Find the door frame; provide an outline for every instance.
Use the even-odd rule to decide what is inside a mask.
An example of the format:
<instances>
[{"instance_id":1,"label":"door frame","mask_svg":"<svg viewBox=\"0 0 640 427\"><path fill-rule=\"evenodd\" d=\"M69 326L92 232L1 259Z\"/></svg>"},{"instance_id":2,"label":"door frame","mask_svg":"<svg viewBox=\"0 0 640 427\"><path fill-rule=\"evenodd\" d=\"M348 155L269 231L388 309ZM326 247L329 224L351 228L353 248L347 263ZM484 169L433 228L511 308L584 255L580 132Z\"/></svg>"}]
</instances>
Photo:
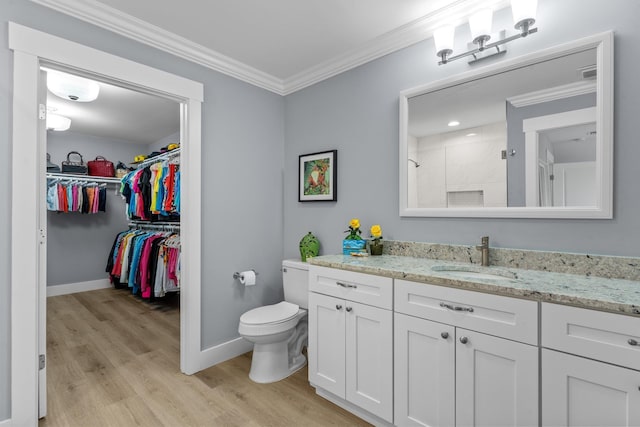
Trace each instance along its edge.
<instances>
[{"instance_id":1,"label":"door frame","mask_svg":"<svg viewBox=\"0 0 640 427\"><path fill-rule=\"evenodd\" d=\"M539 180L539 166L538 162L539 156L539 133L549 130L595 122L597 121L597 107L587 107L589 108L580 109L549 115L535 117L523 120L523 131L525 135L525 192L526 206L533 207L540 207L538 186ZM596 191L596 201L604 201L609 200L608 195L608 187L602 184L604 177L602 170L603 161L601 148L602 144L600 139L597 140L596 181L597 186Z\"/></svg>"},{"instance_id":2,"label":"door frame","mask_svg":"<svg viewBox=\"0 0 640 427\"><path fill-rule=\"evenodd\" d=\"M13 52L13 97L11 243L11 418L13 425L36 425L38 417L38 347L39 331L39 297L41 291L38 287L38 246L46 243L45 231L39 229L38 190L41 186L40 163L45 154L42 140L38 141L38 79L41 60L100 76L112 81L174 99L181 103L181 186L181 240L182 248L181 275L182 283L180 309L180 370L186 374L193 374L200 369L201 347L201 113L204 90L203 84L30 28L9 21L9 47Z\"/></svg>"}]
</instances>

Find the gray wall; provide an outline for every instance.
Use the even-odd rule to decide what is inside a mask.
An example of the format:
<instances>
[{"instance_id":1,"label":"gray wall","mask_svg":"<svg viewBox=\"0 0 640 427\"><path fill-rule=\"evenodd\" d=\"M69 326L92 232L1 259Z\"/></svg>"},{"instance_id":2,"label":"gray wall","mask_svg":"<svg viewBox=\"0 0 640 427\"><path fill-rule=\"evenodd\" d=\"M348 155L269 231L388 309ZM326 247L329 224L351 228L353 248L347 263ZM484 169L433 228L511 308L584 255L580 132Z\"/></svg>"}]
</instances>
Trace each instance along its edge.
<instances>
[{"instance_id":1,"label":"gray wall","mask_svg":"<svg viewBox=\"0 0 640 427\"><path fill-rule=\"evenodd\" d=\"M640 61L633 53L640 40L635 21L640 14L640 2L625 0L568 0L562 1L540 0L539 11L540 33L511 44L507 55L511 57L613 28L616 32L615 203L614 220L528 220L399 218L398 213L398 93L402 90L468 70L464 60L437 67L432 40L417 44L283 98L62 15L23 0L4 0L0 15L0 150L10 153L12 56L6 47L6 22L10 20L205 83L205 102L203 106L203 348L237 337L237 321L243 310L281 299L280 261L283 253L289 257L298 257L298 240L310 230L321 239L323 253L338 253L348 220L357 215L365 227L380 222L387 239L467 244L477 242L482 234L490 234L494 246L638 256L637 243L640 239L639 200L637 196L636 162L640 155L634 124L638 114L637 99L640 83L636 77ZM297 155L335 148L339 150L338 203L297 203ZM10 241L0 238L0 420L9 418L9 353ZM231 277L233 271L254 268L260 273L259 286L241 290ZM1 156L0 165L0 192L7 207L10 202L10 156ZM0 230L4 236L10 235L10 210L0 210ZM495 18L496 26L507 18L508 10ZM580 10L580 20L569 19Z\"/></svg>"},{"instance_id":2,"label":"gray wall","mask_svg":"<svg viewBox=\"0 0 640 427\"><path fill-rule=\"evenodd\" d=\"M166 147L168 145L172 143L180 143L180 135L179 131L175 133L167 136L147 146L147 150L149 153L157 150L159 151L162 147Z\"/></svg>"},{"instance_id":3,"label":"gray wall","mask_svg":"<svg viewBox=\"0 0 640 427\"><path fill-rule=\"evenodd\" d=\"M205 88L202 118L202 176L203 231L202 304L203 309L202 346L207 348L238 336L237 327L239 317L247 309L277 301L282 296L280 267L283 251L283 197L284 99L277 95L55 12L26 0L2 0L0 14L0 151L6 154L0 158L0 194L6 207L11 205L11 120L12 55L7 46L7 22L12 21L71 40L203 83ZM10 417L10 239L0 239L0 421ZM254 268L260 273L259 285L245 291L232 278L233 271ZM0 209L0 236L11 236L10 209Z\"/></svg>"},{"instance_id":4,"label":"gray wall","mask_svg":"<svg viewBox=\"0 0 640 427\"><path fill-rule=\"evenodd\" d=\"M462 219L442 218L400 218L398 212L398 97L400 91L469 70L470 66L463 60L437 66L432 39L386 56L286 97L285 118L285 256L295 256L299 239L308 231L313 231L321 241L323 253L338 253L349 218L359 217L366 233L370 225L380 223L385 239L392 239L461 244L477 244L482 235L489 235L493 246L501 247L631 256L639 256L640 227L637 164L640 157L640 146L637 142L637 117L640 112L638 104L640 59L633 53L640 42L636 19L640 14L640 2L624 0L601 1L597 0L540 0L538 11L539 33L511 43L505 58L512 58L529 52L608 30L615 30L615 132L614 219L608 220ZM338 201L334 203L298 203L297 196L298 155L326 149L338 149ZM509 8L494 17L494 28L510 25ZM460 27L456 37L463 38L469 32Z\"/></svg>"},{"instance_id":5,"label":"gray wall","mask_svg":"<svg viewBox=\"0 0 640 427\"><path fill-rule=\"evenodd\" d=\"M516 108L510 102L506 102L507 136L507 151L516 150L516 156L507 156L507 180L508 184L507 191L508 202L507 206L516 207L526 205L525 192L525 155L519 155L525 153L525 135L523 131L523 120L530 118L559 113L596 106L597 96L593 93L527 106Z\"/></svg>"},{"instance_id":6,"label":"gray wall","mask_svg":"<svg viewBox=\"0 0 640 427\"><path fill-rule=\"evenodd\" d=\"M48 231L47 236L47 286L66 284L108 278L105 268L108 254L116 234L127 228L127 221L124 201L120 194L115 194L115 185L107 185L107 211L92 214L47 212ZM146 145L134 144L130 142L70 132L58 132L48 131L47 136L47 152L51 154L51 160L59 166L69 151L77 151L81 153L85 162L94 159L97 155L101 155L115 164L119 161L130 162L136 154L146 153L148 149Z\"/></svg>"}]
</instances>

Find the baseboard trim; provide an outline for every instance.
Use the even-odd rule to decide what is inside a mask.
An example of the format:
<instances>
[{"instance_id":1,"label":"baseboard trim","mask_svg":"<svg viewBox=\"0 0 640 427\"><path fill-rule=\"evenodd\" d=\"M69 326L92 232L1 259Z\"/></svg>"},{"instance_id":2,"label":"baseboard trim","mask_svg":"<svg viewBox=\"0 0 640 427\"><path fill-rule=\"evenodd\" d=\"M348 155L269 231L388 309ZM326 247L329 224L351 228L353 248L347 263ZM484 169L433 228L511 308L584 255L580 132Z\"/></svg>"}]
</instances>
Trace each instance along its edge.
<instances>
[{"instance_id":1,"label":"baseboard trim","mask_svg":"<svg viewBox=\"0 0 640 427\"><path fill-rule=\"evenodd\" d=\"M199 370L203 370L215 365L243 354L252 350L254 344L240 337L226 342L206 349L200 352Z\"/></svg>"},{"instance_id":2,"label":"baseboard trim","mask_svg":"<svg viewBox=\"0 0 640 427\"><path fill-rule=\"evenodd\" d=\"M57 296L100 289L108 288L112 286L109 279L99 279L96 280L81 282L57 285L51 286L47 286L47 297Z\"/></svg>"}]
</instances>

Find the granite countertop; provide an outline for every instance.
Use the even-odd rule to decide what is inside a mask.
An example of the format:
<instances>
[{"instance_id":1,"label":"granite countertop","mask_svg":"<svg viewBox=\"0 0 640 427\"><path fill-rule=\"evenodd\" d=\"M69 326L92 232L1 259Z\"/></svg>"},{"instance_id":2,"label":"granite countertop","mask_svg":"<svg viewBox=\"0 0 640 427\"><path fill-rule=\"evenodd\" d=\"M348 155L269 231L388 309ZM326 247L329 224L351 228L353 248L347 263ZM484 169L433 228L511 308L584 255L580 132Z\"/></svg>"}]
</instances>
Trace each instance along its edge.
<instances>
[{"instance_id":1,"label":"granite countertop","mask_svg":"<svg viewBox=\"0 0 640 427\"><path fill-rule=\"evenodd\" d=\"M388 277L501 295L569 305L618 313L640 316L640 281L598 277L590 275L582 275L503 267L482 267L477 265L433 259L391 255L360 257L337 255L326 255L309 259L310 264ZM455 271L455 269L464 270L494 275L497 277L465 277L465 271ZM431 268L445 268L449 271L435 271Z\"/></svg>"}]
</instances>

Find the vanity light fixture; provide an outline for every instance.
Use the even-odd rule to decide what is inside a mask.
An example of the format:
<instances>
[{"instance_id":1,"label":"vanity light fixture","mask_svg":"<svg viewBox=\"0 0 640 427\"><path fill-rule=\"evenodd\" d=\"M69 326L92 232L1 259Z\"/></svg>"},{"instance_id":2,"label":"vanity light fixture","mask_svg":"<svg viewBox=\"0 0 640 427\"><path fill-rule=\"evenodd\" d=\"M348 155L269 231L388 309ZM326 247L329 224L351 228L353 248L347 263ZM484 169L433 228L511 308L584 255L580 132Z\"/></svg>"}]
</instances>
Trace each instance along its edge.
<instances>
[{"instance_id":1,"label":"vanity light fixture","mask_svg":"<svg viewBox=\"0 0 640 427\"><path fill-rule=\"evenodd\" d=\"M47 113L46 118L46 127L48 130L61 131L65 131L69 129L71 124L71 120L69 118L56 114Z\"/></svg>"},{"instance_id":2,"label":"vanity light fixture","mask_svg":"<svg viewBox=\"0 0 640 427\"><path fill-rule=\"evenodd\" d=\"M61 98L78 102L90 102L96 100L100 91L100 87L97 82L81 77L46 68L47 74L47 87L52 93Z\"/></svg>"},{"instance_id":3,"label":"vanity light fixture","mask_svg":"<svg viewBox=\"0 0 640 427\"><path fill-rule=\"evenodd\" d=\"M538 29L532 27L536 20L537 0L511 0L511 6L514 28L520 32L507 37L504 30L500 31L494 42L491 35L492 19L493 13L491 9L480 9L470 16L469 23L472 39L471 50L451 57L453 50L455 28L449 24L435 30L434 35L437 56L440 57L439 66L458 59L471 56L470 63L506 52L501 46L511 41L536 33Z\"/></svg>"}]
</instances>

